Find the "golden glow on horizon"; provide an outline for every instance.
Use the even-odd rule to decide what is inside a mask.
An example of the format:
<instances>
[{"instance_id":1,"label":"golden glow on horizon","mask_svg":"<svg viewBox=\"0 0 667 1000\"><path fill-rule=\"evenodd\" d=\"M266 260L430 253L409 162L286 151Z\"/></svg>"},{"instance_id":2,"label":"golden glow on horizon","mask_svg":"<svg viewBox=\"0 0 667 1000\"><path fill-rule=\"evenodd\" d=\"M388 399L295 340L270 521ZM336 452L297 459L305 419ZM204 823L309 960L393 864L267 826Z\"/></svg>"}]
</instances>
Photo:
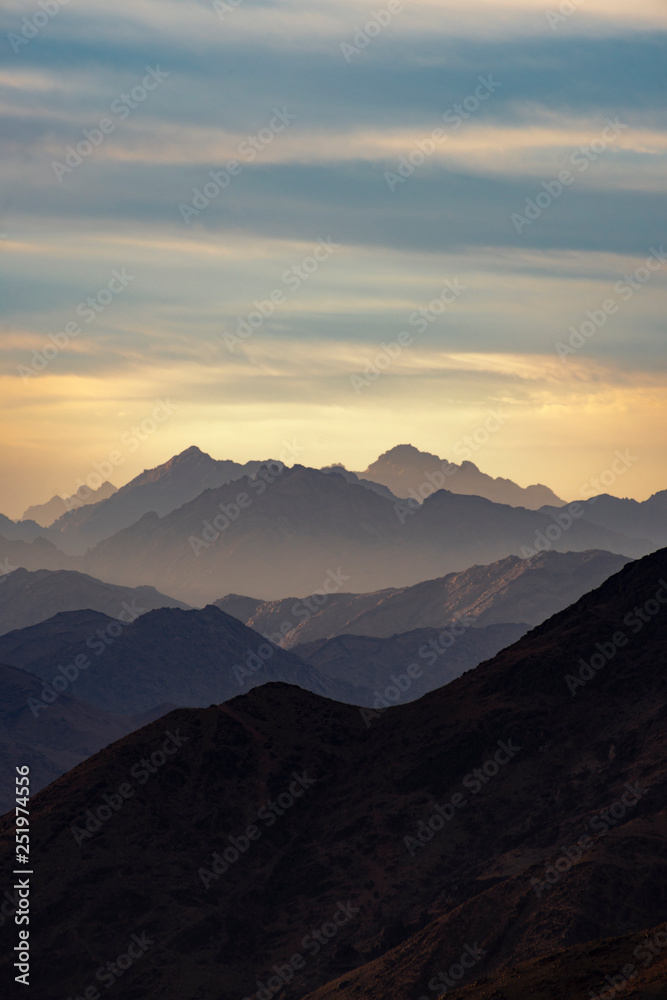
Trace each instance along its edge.
<instances>
[{"instance_id":1,"label":"golden glow on horizon","mask_svg":"<svg viewBox=\"0 0 667 1000\"><path fill-rule=\"evenodd\" d=\"M665 486L655 475L667 448L667 430L662 419L667 378L648 373L631 386L611 386L594 379L576 392L564 385L554 385L547 391L539 380L526 392L513 392L501 378L490 395L486 373L514 368L528 378L539 373L540 358L473 355L453 360L467 366L463 380L411 379L369 386L365 395L342 397L339 383L333 390L325 375L308 397L297 400L279 392L250 404L243 399L244 390L235 399L220 391L212 372L205 381L195 368L176 384L168 372L153 372L151 377L129 379L39 376L26 398L26 387L10 377L0 381L8 405L0 460L12 479L5 482L1 511L16 517L30 504L44 502L55 492L68 493L116 449L124 458L109 478L118 486L194 443L216 457L244 461L278 455L283 442L295 440L304 448L300 463L317 467L341 460L348 468L361 469L394 444L405 443L451 458L454 444L482 424L489 407L507 414L505 426L472 459L484 472L513 479L523 485L541 481L565 499L580 497L581 486L608 467L616 449L636 448L637 462L609 492L642 499ZM158 398L175 405L175 412L131 451L122 441L148 419Z\"/></svg>"}]
</instances>

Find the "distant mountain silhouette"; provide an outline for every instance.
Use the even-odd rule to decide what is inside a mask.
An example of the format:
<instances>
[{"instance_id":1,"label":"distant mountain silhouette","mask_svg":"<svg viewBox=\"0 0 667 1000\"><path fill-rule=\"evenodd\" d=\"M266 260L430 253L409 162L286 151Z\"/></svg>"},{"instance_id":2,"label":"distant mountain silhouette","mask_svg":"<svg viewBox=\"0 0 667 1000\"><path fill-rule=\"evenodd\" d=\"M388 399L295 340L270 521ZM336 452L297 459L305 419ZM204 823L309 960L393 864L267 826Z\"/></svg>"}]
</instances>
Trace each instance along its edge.
<instances>
[{"instance_id":1,"label":"distant mountain silhouette","mask_svg":"<svg viewBox=\"0 0 667 1000\"><path fill-rule=\"evenodd\" d=\"M490 563L512 554L525 555L540 545L561 551L603 549L634 557L652 549L651 542L626 538L566 513L570 508L558 515L568 527L560 528L551 515L495 503L476 496L460 496L442 489L417 507L390 500L341 477L298 466L264 478L244 479L205 492L163 517L151 512L129 528L98 544L84 559L86 571L102 579L133 586L155 582L176 597L191 604L205 604L228 592L249 594L265 599L311 594L327 585L329 589L360 592L406 586L480 563Z\"/></svg>"},{"instance_id":2,"label":"distant mountain silhouette","mask_svg":"<svg viewBox=\"0 0 667 1000\"><path fill-rule=\"evenodd\" d=\"M28 763L30 768L32 792L38 791L83 760L115 740L147 723L150 719L140 717L129 718L108 713L65 694L47 710L32 712L30 698L36 705L42 696L43 684L39 679L23 670L0 663L0 764L4 775L14 776L16 766ZM0 812L6 812L15 805L12 783L0 789ZM157 717L153 711L151 719Z\"/></svg>"},{"instance_id":3,"label":"distant mountain silhouette","mask_svg":"<svg viewBox=\"0 0 667 1000\"><path fill-rule=\"evenodd\" d=\"M77 492L66 498L56 494L47 503L31 506L23 513L23 520L31 519L43 527L47 527L69 510L74 509L104 500L116 492L117 488L106 480L99 488L93 490L83 484Z\"/></svg>"},{"instance_id":4,"label":"distant mountain silhouette","mask_svg":"<svg viewBox=\"0 0 667 1000\"><path fill-rule=\"evenodd\" d=\"M646 538L659 547L667 545L667 489L654 494L645 501L639 502L632 499L623 499L605 494L596 496L582 502L585 520L608 530L621 533L632 538ZM545 514L552 511L548 508L544 508Z\"/></svg>"},{"instance_id":5,"label":"distant mountain silhouette","mask_svg":"<svg viewBox=\"0 0 667 1000\"><path fill-rule=\"evenodd\" d=\"M49 538L67 553L80 554L89 547L134 523L152 510L161 516L169 513L207 489L220 486L254 472L263 464L256 461L241 465L232 461L217 461L193 445L163 464L140 474L107 499L81 509L63 514L52 526Z\"/></svg>"},{"instance_id":6,"label":"distant mountain silhouette","mask_svg":"<svg viewBox=\"0 0 667 1000\"><path fill-rule=\"evenodd\" d=\"M366 688L372 693L372 697L357 701L361 705L380 708L415 700L426 693L442 686L491 657L517 640L530 629L526 624L496 624L481 628L473 627L467 621L450 629L421 628L384 638L346 634L293 646L292 652L330 678Z\"/></svg>"},{"instance_id":7,"label":"distant mountain silhouette","mask_svg":"<svg viewBox=\"0 0 667 1000\"><path fill-rule=\"evenodd\" d=\"M212 605L201 610L161 609L150 611L133 621L123 621L89 610L60 613L36 625L0 636L0 661L33 673L49 684L72 664L81 668L72 670L72 680L67 690L74 696L108 712L126 715L149 711L164 703L195 707L222 702L254 686L273 680L287 681L323 695L334 696L346 702L369 696L350 684L331 679L296 656L267 642L264 638Z\"/></svg>"},{"instance_id":8,"label":"distant mountain silhouette","mask_svg":"<svg viewBox=\"0 0 667 1000\"><path fill-rule=\"evenodd\" d=\"M30 542L38 538L43 538L47 535L45 531L36 521L30 520L14 521L0 513L0 535L4 540Z\"/></svg>"},{"instance_id":9,"label":"distant mountain silhouette","mask_svg":"<svg viewBox=\"0 0 667 1000\"><path fill-rule=\"evenodd\" d=\"M83 568L83 564L79 557L67 555L46 538L41 536L49 530L40 528L41 535L30 541L10 539L5 535L0 535L0 585L7 575L18 568L25 568L29 570L51 569L49 570L69 569L74 570Z\"/></svg>"},{"instance_id":10,"label":"distant mountain silhouette","mask_svg":"<svg viewBox=\"0 0 667 1000\"><path fill-rule=\"evenodd\" d=\"M341 463L323 468L319 471L329 474L340 475L348 482L360 485L370 490L378 495L393 501L401 498L395 495L386 486L368 479L363 479L357 474L348 470Z\"/></svg>"},{"instance_id":11,"label":"distant mountain silhouette","mask_svg":"<svg viewBox=\"0 0 667 1000\"><path fill-rule=\"evenodd\" d=\"M563 506L565 502L561 500L546 486L534 485L523 488L509 479L492 477L482 472L473 462L466 460L459 465L431 453L423 452L408 443L394 447L384 453L364 471L356 474L360 477L385 485L396 495L403 498L412 498L418 502L442 487L453 493L482 496L497 503L524 507L535 510L547 504Z\"/></svg>"},{"instance_id":12,"label":"distant mountain silhouette","mask_svg":"<svg viewBox=\"0 0 667 1000\"><path fill-rule=\"evenodd\" d=\"M88 609L103 612L117 619L122 615L129 618L160 607L176 607L184 609L188 606L160 593L152 587L126 588L105 583L85 574L64 570L57 571L47 570L29 571L19 568L5 577L0 590L0 635L14 629L21 629L45 620L62 611L74 611Z\"/></svg>"},{"instance_id":13,"label":"distant mountain silhouette","mask_svg":"<svg viewBox=\"0 0 667 1000\"><path fill-rule=\"evenodd\" d=\"M219 707L176 711L104 749L34 797L31 807L31 850L38 859L31 892L31 972L42 1000L82 995L98 968L125 952L133 934L147 943L123 984L123 995L168 1000L254 997L270 981L283 1000L434 998L444 992L446 976L472 1000L588 998L606 987L605 975L617 974L667 916L667 752L665 652L667 645L667 550L636 561L481 666L414 702L372 714L281 683L261 686ZM14 859L13 813L0 820L0 861L9 871ZM657 973L667 948L656 948L653 992L634 995L660 998ZM153 611L131 626L140 630L151 618L200 612ZM101 808L123 785L131 795L116 808ZM5 948L0 964L12 976L12 951ZM553 980L563 971L569 978L569 993Z\"/></svg>"},{"instance_id":14,"label":"distant mountain silhouette","mask_svg":"<svg viewBox=\"0 0 667 1000\"><path fill-rule=\"evenodd\" d=\"M487 566L478 566L408 587L361 594L343 592L330 594L324 602L318 594L305 599L289 598L268 602L232 594L213 603L285 648L345 634L385 637L419 628L443 628L468 615L476 625L523 623L534 626L566 607L621 568L629 558L598 551L578 552L543 552L528 561L513 555Z\"/></svg>"}]
</instances>

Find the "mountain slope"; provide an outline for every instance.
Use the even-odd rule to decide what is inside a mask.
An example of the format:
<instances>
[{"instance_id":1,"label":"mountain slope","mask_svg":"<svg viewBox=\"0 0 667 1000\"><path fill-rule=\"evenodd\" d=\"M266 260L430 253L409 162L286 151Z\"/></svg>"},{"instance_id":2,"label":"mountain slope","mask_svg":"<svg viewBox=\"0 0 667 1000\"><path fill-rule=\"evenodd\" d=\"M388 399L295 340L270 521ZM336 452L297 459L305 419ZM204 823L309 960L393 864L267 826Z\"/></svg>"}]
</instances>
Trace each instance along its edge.
<instances>
[{"instance_id":1,"label":"mountain slope","mask_svg":"<svg viewBox=\"0 0 667 1000\"><path fill-rule=\"evenodd\" d=\"M353 635L345 635L292 646L292 652L315 667L325 676L369 689L374 696L368 700L359 700L358 704L387 708L396 703L412 701L426 693L444 685L516 641L530 629L526 624L499 624L481 628L470 627L471 619L450 629L422 628L385 638Z\"/></svg>"},{"instance_id":2,"label":"mountain slope","mask_svg":"<svg viewBox=\"0 0 667 1000\"><path fill-rule=\"evenodd\" d=\"M9 633L0 638L0 659L40 677L49 686L61 672L60 665L72 671L71 691L77 697L106 711L127 714L149 711L164 703L196 707L224 701L255 685L278 680L298 684L310 690L352 701L360 694L354 687L327 677L292 654L273 645L235 619L211 605L201 610L159 609L145 613L135 620L118 621L91 611L62 613L34 627Z\"/></svg>"},{"instance_id":3,"label":"mountain slope","mask_svg":"<svg viewBox=\"0 0 667 1000\"><path fill-rule=\"evenodd\" d=\"M664 546L667 542L667 489L654 494L646 500L641 502L626 498L619 498L605 494L592 497L582 503L586 520L608 530L623 533L629 537L640 538L648 538L657 546ZM544 513L553 513L551 508L545 506Z\"/></svg>"},{"instance_id":4,"label":"mountain slope","mask_svg":"<svg viewBox=\"0 0 667 1000\"><path fill-rule=\"evenodd\" d=\"M667 920L667 718L665 714L667 625L667 550L626 566L609 580L484 664L437 691L375 717L282 684L264 685L218 708L180 710L107 748L37 795L32 803L31 846L40 862L32 881L32 975L44 1000L81 995L99 968L125 951L133 933L147 944L123 980L123 996L165 1000L264 997L263 989L291 1000L312 992L345 1000L435 997L443 993L443 971L456 968L457 983L466 988L512 965L605 939L635 934ZM591 946L569 1000L598 992L606 969ZM115 794L125 782L132 794L116 810L96 819L104 794ZM12 864L12 816L1 821L0 863ZM567 679L581 671L590 679L572 688ZM597 669L580 667L598 653ZM12 960L6 951L0 962L7 971Z\"/></svg>"},{"instance_id":5,"label":"mountain slope","mask_svg":"<svg viewBox=\"0 0 667 1000\"><path fill-rule=\"evenodd\" d=\"M0 792L0 811L4 812L13 807L12 797L14 768L27 762L30 766L32 791L36 792L92 754L150 720L125 717L105 712L65 694L52 705L34 712L30 706L40 702L43 686L39 679L22 670L0 663L0 765L3 775L12 777L12 784L4 784Z\"/></svg>"},{"instance_id":6,"label":"mountain slope","mask_svg":"<svg viewBox=\"0 0 667 1000\"><path fill-rule=\"evenodd\" d=\"M69 510L85 506L102 501L116 492L116 487L106 480L99 488L92 490L84 484L79 489L76 493L66 498L55 494L48 502L27 508L23 515L23 519L31 519L43 527L47 527Z\"/></svg>"},{"instance_id":7,"label":"mountain slope","mask_svg":"<svg viewBox=\"0 0 667 1000\"><path fill-rule=\"evenodd\" d=\"M247 478L206 492L161 518L153 513L96 546L84 559L88 573L129 586L156 580L173 595L192 604L206 603L227 592L248 593L270 600L324 589L364 591L408 585L474 564L492 562L512 554L525 555L543 545L563 551L601 548L633 556L649 551L652 545L622 538L564 511L558 515L569 527L561 529L549 515L495 503L476 496L460 496L441 490L415 509L391 501L341 477L298 466L271 475L267 467L254 481Z\"/></svg>"},{"instance_id":8,"label":"mountain slope","mask_svg":"<svg viewBox=\"0 0 667 1000\"><path fill-rule=\"evenodd\" d=\"M596 551L560 553L543 552L528 561L513 555L487 566L478 566L409 587L364 594L333 593L324 602L320 595L267 602L232 594L213 603L285 648L345 634L384 637L418 628L443 628L464 617L473 618L477 626L507 623L539 624L599 585L628 561L627 557Z\"/></svg>"},{"instance_id":9,"label":"mountain slope","mask_svg":"<svg viewBox=\"0 0 667 1000\"><path fill-rule=\"evenodd\" d=\"M42 527L34 520L28 520L14 521L0 513L0 536L8 541L17 542L31 542L38 538L44 537L46 533Z\"/></svg>"},{"instance_id":10,"label":"mountain slope","mask_svg":"<svg viewBox=\"0 0 667 1000\"><path fill-rule=\"evenodd\" d=\"M81 554L90 546L132 524L151 511L163 516L197 496L204 490L221 485L255 472L263 463L251 461L243 465L230 461L216 461L193 445L157 468L145 471L118 490L106 500L65 514L51 526L49 538L67 553Z\"/></svg>"},{"instance_id":11,"label":"mountain slope","mask_svg":"<svg viewBox=\"0 0 667 1000\"><path fill-rule=\"evenodd\" d=\"M21 629L47 619L60 612L88 609L99 611L117 618L124 612L135 616L158 607L188 607L181 602L160 593L152 587L124 588L105 583L85 574L63 570L58 571L42 570L32 572L19 568L5 577L0 590L0 635L15 629Z\"/></svg>"},{"instance_id":12,"label":"mountain slope","mask_svg":"<svg viewBox=\"0 0 667 1000\"><path fill-rule=\"evenodd\" d=\"M406 444L397 446L384 453L364 471L356 474L361 477L387 486L394 495L404 498L411 498L419 502L437 489L444 488L454 493L481 496L498 503L537 509L548 504L560 507L565 504L549 488L540 484L523 488L507 478L494 478L484 473L471 461L465 460L459 465Z\"/></svg>"}]
</instances>

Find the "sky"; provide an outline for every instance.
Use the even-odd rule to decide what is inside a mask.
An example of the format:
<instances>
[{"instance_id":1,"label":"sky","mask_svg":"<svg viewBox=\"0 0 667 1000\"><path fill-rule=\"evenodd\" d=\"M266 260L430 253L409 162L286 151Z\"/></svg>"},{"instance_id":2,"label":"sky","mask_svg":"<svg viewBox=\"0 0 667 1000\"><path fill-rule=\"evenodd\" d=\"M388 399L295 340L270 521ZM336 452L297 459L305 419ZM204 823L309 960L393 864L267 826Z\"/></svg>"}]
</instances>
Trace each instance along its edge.
<instances>
[{"instance_id":1,"label":"sky","mask_svg":"<svg viewBox=\"0 0 667 1000\"><path fill-rule=\"evenodd\" d=\"M663 1L419 0L120 0L112 5L96 0L5 0L0 18L0 260L2 264L0 343L1 468L0 511L17 518L28 505L71 493L102 471L117 486L194 444L216 457L247 461L292 452L302 464L317 467L339 461L358 471L395 444L408 443L456 461L467 438L478 467L526 485L542 481L568 500L607 472L604 491L641 500L665 486L667 356L665 352L667 9Z\"/></svg>"}]
</instances>

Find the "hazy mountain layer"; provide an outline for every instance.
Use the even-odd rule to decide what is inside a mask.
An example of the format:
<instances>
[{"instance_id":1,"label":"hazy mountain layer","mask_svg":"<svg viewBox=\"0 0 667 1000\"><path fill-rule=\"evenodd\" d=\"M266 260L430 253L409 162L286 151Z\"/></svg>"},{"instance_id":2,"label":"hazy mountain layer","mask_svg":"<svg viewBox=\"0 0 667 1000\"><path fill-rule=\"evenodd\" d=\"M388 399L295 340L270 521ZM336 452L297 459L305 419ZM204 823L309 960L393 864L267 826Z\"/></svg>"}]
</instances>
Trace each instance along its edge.
<instances>
[{"instance_id":1,"label":"hazy mountain layer","mask_svg":"<svg viewBox=\"0 0 667 1000\"><path fill-rule=\"evenodd\" d=\"M438 489L444 488L454 493L481 496L498 503L537 509L547 504L561 506L566 502L561 500L547 487L540 484L522 487L510 480L502 477L494 478L482 472L473 462L466 458L458 465L431 453L422 452L410 444L397 446L384 453L364 471L357 473L359 477L377 482L387 487L396 495L403 498L411 498L419 502ZM464 446L457 451L457 457L471 454L470 447Z\"/></svg>"},{"instance_id":2,"label":"hazy mountain layer","mask_svg":"<svg viewBox=\"0 0 667 1000\"><path fill-rule=\"evenodd\" d=\"M369 689L374 697L359 703L376 707L388 707L399 702L412 701L426 693L444 685L516 641L529 630L529 626L518 624L499 624L481 628L470 627L473 618L444 630L423 628L385 638L354 635L344 635L293 646L291 651L315 667L325 676Z\"/></svg>"},{"instance_id":3,"label":"hazy mountain layer","mask_svg":"<svg viewBox=\"0 0 667 1000\"><path fill-rule=\"evenodd\" d=\"M614 497L607 494L590 498L582 504L585 519L608 530L622 533L633 538L648 538L657 546L664 546L667 542L667 489L653 495L642 503L632 499ZM546 507L545 512L553 513Z\"/></svg>"},{"instance_id":4,"label":"hazy mountain layer","mask_svg":"<svg viewBox=\"0 0 667 1000\"><path fill-rule=\"evenodd\" d=\"M651 543L628 539L587 523L567 508L558 514L561 526L548 514L499 504L474 496L460 496L441 490L416 509L393 502L339 476L297 466L280 472L266 467L254 481L247 478L206 492L161 518L151 512L135 524L96 546L85 558L86 571L103 579L132 586L156 581L171 594L191 604L204 604L226 593L249 594L268 600L317 592L363 592L410 585L479 563L490 563L512 554L527 555L539 548L580 551L597 547L633 557L653 548Z\"/></svg>"},{"instance_id":5,"label":"hazy mountain layer","mask_svg":"<svg viewBox=\"0 0 667 1000\"><path fill-rule=\"evenodd\" d=\"M38 708L44 684L37 678L18 668L0 664L0 765L3 774L12 780L0 790L0 812L4 813L15 806L13 778L15 767L29 764L33 793L44 787L83 760L122 736L144 725L157 716L130 718L105 712L64 693L46 709Z\"/></svg>"},{"instance_id":6,"label":"hazy mountain layer","mask_svg":"<svg viewBox=\"0 0 667 1000\"><path fill-rule=\"evenodd\" d=\"M303 599L293 598L267 602L232 594L213 603L285 648L344 634L376 636L388 636L418 628L443 628L464 617L471 617L477 626L511 622L537 625L599 585L628 561L627 557L596 551L560 553L543 552L528 561L512 555L488 566L475 566L463 571L401 589L391 589L364 594L336 593L325 596L316 594Z\"/></svg>"},{"instance_id":7,"label":"hazy mountain layer","mask_svg":"<svg viewBox=\"0 0 667 1000\"><path fill-rule=\"evenodd\" d=\"M216 461L196 447L191 447L163 464L140 474L107 499L79 510L66 513L53 524L49 536L64 551L81 554L89 547L137 521L147 513L153 511L160 515L166 514L199 495L203 491L254 473L263 464L256 461L243 465L230 461Z\"/></svg>"},{"instance_id":8,"label":"hazy mountain layer","mask_svg":"<svg viewBox=\"0 0 667 1000\"><path fill-rule=\"evenodd\" d=\"M69 510L78 508L102 501L117 491L116 487L106 480L99 488L93 490L83 484L76 493L66 498L56 494L46 503L31 506L23 513L23 519L31 519L43 527L47 527Z\"/></svg>"},{"instance_id":9,"label":"hazy mountain layer","mask_svg":"<svg viewBox=\"0 0 667 1000\"><path fill-rule=\"evenodd\" d=\"M533 996L527 991L482 990L506 966L542 958L541 969L555 977L563 965L554 952L655 927L667 919L667 724L666 720L667 550L633 563L485 664L415 702L376 715L281 684L266 685L217 708L177 711L108 747L36 796L32 804L31 847L39 861L32 883L32 973L43 1000L82 995L99 970L139 939L145 946L124 975L123 996L166 1000L262 997L266 988L288 1000L310 993L350 1000L441 996L449 974L461 987L479 986L478 998ZM599 993L612 962L589 945L577 969L575 1000ZM8 836L0 847L0 862L11 866L15 846ZM138 628L155 616L196 612L150 612L132 626ZM8 975L13 960L6 949L1 960ZM13 816L0 824L11 835Z\"/></svg>"},{"instance_id":10,"label":"hazy mountain layer","mask_svg":"<svg viewBox=\"0 0 667 1000\"><path fill-rule=\"evenodd\" d=\"M160 593L152 587L126 588L105 583L85 574L69 571L42 570L30 572L24 569L18 569L6 576L0 588L0 635L14 629L21 629L47 619L60 612L89 609L127 620L159 607L172 607L187 608L185 604Z\"/></svg>"},{"instance_id":11,"label":"hazy mountain layer","mask_svg":"<svg viewBox=\"0 0 667 1000\"><path fill-rule=\"evenodd\" d=\"M279 680L300 685L306 689L350 701L360 700L366 693L326 676L292 654L267 642L264 638L214 606L198 610L161 609L148 612L134 621L120 621L94 612L66 612L33 627L8 633L0 638L0 660L26 670L44 680L47 693L62 673L69 679L68 692L110 713L131 714L148 711L164 703L196 707L225 701L258 684Z\"/></svg>"}]
</instances>

